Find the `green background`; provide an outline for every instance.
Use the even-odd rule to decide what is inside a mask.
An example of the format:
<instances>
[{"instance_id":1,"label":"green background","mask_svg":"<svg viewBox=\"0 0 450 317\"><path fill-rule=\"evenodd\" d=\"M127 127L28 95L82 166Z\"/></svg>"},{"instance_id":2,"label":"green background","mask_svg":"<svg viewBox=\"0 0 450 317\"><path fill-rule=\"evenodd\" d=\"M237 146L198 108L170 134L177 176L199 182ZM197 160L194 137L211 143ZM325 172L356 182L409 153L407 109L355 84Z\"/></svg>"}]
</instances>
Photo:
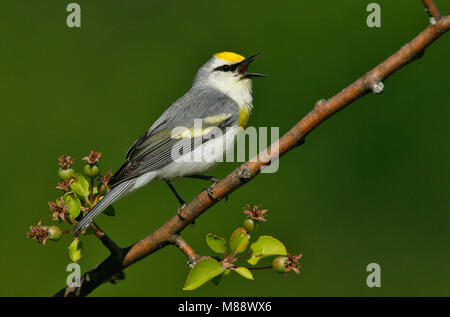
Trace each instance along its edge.
<instances>
[{"instance_id":1,"label":"green background","mask_svg":"<svg viewBox=\"0 0 450 317\"><path fill-rule=\"evenodd\" d=\"M0 80L2 171L0 208L2 215L0 235L0 296L49 296L65 285L70 234L57 243L49 242L45 248L24 236L29 226L41 220L50 224L47 201L57 198L57 157L65 152L78 159L74 167L82 167L80 158L94 148L104 153L101 162L104 169L118 169L131 143L151 125L168 106L189 89L195 72L214 52L229 50L248 56L260 52L265 54L251 66L251 70L271 75L267 78L254 80L254 111L249 122L251 126L278 126L283 134L305 115L318 99L331 97L394 52L426 27L429 20L420 0L380 1L382 28L368 28L366 7L371 1L78 1L82 10L82 27L74 30L66 26L66 1L9 1L2 1L0 13ZM261 175L204 214L195 224L182 233L199 254L208 254L204 238L208 231L227 236L243 221L242 207L247 203L260 203L269 210L269 221L258 232L273 235L283 241L291 252L304 254L301 274L280 275L270 271L257 271L253 282L231 273L218 288L210 283L193 292L181 291L188 271L184 256L175 248L167 247L126 270L127 279L117 285L105 284L91 294L97 296L450 296L449 207L449 61L450 42L447 34L431 46L422 58L396 73L386 82L384 94L365 96L320 126L308 137L306 144L282 158L278 173ZM128 245L156 229L176 212L177 203L165 184L158 181L116 203L116 219L100 215L98 222L121 246ZM84 272L107 256L107 251L93 236L82 238L85 248L80 264ZM176 182L178 191L189 201L208 184L187 179ZM366 266L373 261L381 265L382 288L366 287ZM226 163L212 173L222 178L238 164ZM450 12L450 1L437 0L442 13Z\"/></svg>"}]
</instances>

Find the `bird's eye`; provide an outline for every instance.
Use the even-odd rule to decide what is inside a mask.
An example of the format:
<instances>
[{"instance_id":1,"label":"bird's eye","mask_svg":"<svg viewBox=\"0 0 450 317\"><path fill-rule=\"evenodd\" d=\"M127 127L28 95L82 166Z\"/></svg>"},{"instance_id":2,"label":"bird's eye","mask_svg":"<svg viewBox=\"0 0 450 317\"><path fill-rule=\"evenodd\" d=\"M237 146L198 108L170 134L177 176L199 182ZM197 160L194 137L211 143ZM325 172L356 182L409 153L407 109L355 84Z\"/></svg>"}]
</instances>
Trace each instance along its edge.
<instances>
[{"instance_id":1,"label":"bird's eye","mask_svg":"<svg viewBox=\"0 0 450 317\"><path fill-rule=\"evenodd\" d=\"M222 72L234 71L236 69L237 65L235 64L231 65L225 64L226 65L219 66L214 69L214 71L224 71Z\"/></svg>"}]
</instances>

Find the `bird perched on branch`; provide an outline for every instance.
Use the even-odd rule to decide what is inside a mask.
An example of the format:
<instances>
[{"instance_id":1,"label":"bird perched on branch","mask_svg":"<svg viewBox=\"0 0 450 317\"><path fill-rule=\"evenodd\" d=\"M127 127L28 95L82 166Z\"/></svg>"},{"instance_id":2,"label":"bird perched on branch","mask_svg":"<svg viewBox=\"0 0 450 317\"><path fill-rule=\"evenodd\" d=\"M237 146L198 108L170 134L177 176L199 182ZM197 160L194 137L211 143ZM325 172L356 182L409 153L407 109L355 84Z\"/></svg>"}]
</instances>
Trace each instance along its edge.
<instances>
[{"instance_id":1,"label":"bird perched on branch","mask_svg":"<svg viewBox=\"0 0 450 317\"><path fill-rule=\"evenodd\" d=\"M199 69L194 79L191 89L183 96L170 106L142 136L136 140L127 153L125 162L109 181L109 190L106 194L81 220L72 231L76 233L90 225L93 220L112 203L141 187L155 180L160 179L166 181L172 191L183 207L184 201L176 191L170 180L181 177L189 177L205 179L213 182L218 180L201 174L209 170L223 160L224 153L234 145L236 134L246 126L252 107L252 87L251 78L265 76L261 74L248 72L247 67L259 54L246 58L238 54L230 52L221 52L216 54Z\"/></svg>"}]
</instances>

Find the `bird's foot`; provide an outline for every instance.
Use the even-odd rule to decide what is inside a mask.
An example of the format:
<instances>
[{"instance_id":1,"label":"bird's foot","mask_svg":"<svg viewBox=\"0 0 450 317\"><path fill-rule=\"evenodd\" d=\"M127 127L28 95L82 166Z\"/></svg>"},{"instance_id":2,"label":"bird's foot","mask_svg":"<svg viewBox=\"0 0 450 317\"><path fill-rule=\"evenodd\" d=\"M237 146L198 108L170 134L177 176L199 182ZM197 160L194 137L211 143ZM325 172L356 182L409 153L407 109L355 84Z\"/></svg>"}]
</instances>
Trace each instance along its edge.
<instances>
[{"instance_id":1,"label":"bird's foot","mask_svg":"<svg viewBox=\"0 0 450 317\"><path fill-rule=\"evenodd\" d=\"M222 180L218 178L214 178L214 179L211 184L207 189L208 196L213 200L217 200L217 199L214 195L213 190L217 183L221 181ZM225 196L225 201L228 201L228 196L229 195Z\"/></svg>"},{"instance_id":2,"label":"bird's foot","mask_svg":"<svg viewBox=\"0 0 450 317\"><path fill-rule=\"evenodd\" d=\"M213 190L216 185L220 180L215 180L213 181L212 181L211 185L207 188L207 192L209 197L214 200L216 200L216 199L213 193Z\"/></svg>"},{"instance_id":3,"label":"bird's foot","mask_svg":"<svg viewBox=\"0 0 450 317\"><path fill-rule=\"evenodd\" d=\"M187 220L186 219L186 218L187 217L183 216L183 212L187 205L188 204L184 203L179 207L177 209L177 216L183 221Z\"/></svg>"}]
</instances>

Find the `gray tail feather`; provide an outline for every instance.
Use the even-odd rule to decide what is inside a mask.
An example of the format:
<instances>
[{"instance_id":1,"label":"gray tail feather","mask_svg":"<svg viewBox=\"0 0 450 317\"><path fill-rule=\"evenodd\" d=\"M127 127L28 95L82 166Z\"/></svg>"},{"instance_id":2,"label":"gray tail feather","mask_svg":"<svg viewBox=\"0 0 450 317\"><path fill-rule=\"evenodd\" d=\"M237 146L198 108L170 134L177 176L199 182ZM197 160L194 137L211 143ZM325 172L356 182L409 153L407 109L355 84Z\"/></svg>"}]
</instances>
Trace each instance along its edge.
<instances>
[{"instance_id":1,"label":"gray tail feather","mask_svg":"<svg viewBox=\"0 0 450 317\"><path fill-rule=\"evenodd\" d=\"M111 204L129 192L129 188L134 184L134 180L133 179L122 182L113 188L91 209L75 227L73 230L74 234L85 228L89 226L99 214L103 211Z\"/></svg>"}]
</instances>

